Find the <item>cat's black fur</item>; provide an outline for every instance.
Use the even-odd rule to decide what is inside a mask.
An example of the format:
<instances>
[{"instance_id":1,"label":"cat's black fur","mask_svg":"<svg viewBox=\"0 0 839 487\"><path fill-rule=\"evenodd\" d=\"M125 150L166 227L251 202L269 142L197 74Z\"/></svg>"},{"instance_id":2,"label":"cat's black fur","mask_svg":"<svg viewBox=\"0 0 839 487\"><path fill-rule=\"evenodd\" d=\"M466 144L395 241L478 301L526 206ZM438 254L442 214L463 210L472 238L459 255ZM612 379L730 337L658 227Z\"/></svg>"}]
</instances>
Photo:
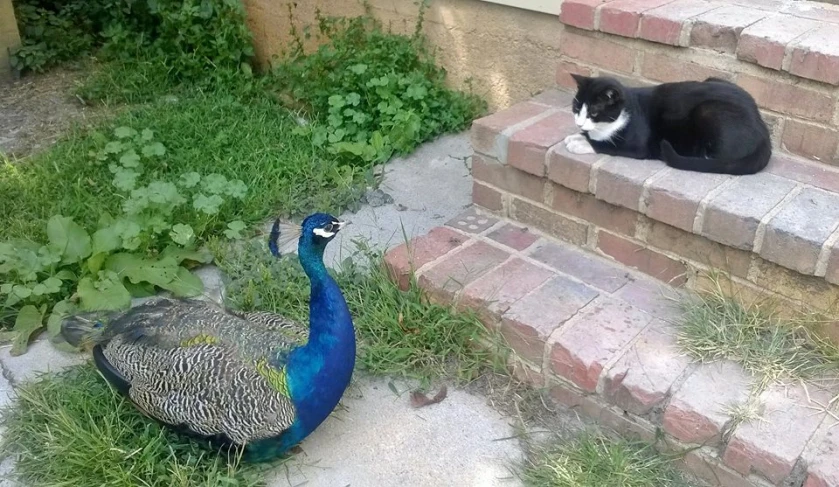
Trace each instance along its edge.
<instances>
[{"instance_id":1,"label":"cat's black fur","mask_svg":"<svg viewBox=\"0 0 839 487\"><path fill-rule=\"evenodd\" d=\"M661 84L653 87L632 88L624 86L615 79L605 77L593 78L574 75L578 88L573 108L576 114L584 102L597 116L591 117L594 122L609 122L617 119L623 109L628 111L629 123L608 141L597 141L584 134L596 152L640 159L660 159L673 168L693 171L741 175L757 173L766 167L772 153L770 134L752 96L735 84L718 78L709 78L702 82L694 81Z\"/></svg>"}]
</instances>

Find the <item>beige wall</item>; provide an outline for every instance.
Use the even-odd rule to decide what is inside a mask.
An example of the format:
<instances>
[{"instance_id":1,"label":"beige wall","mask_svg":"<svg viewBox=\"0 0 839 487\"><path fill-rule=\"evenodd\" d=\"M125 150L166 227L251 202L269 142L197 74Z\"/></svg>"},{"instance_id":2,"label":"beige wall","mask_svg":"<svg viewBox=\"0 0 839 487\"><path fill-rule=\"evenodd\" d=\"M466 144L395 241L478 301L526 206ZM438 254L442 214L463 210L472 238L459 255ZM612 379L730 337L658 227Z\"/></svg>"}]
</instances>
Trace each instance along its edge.
<instances>
[{"instance_id":1,"label":"beige wall","mask_svg":"<svg viewBox=\"0 0 839 487\"><path fill-rule=\"evenodd\" d=\"M559 41L561 26L555 16L522 10L476 0L432 0L425 19L424 32L432 43L440 49L438 60L448 71L451 85L463 88L470 77L474 89L488 100L491 111L507 107L555 84L556 70L559 60ZM254 34L258 59L264 63L288 48L290 26L288 4L285 0L244 0L248 13L250 26ZM398 33L413 33L418 11L415 0L370 0L374 15ZM326 15L354 16L362 14L364 10L359 0L298 0L294 15L295 26L299 29L314 22L316 8Z\"/></svg>"},{"instance_id":2,"label":"beige wall","mask_svg":"<svg viewBox=\"0 0 839 487\"><path fill-rule=\"evenodd\" d=\"M9 63L9 51L16 48L20 45L20 38L11 0L0 0L0 81L5 81L11 78L11 67Z\"/></svg>"}]
</instances>

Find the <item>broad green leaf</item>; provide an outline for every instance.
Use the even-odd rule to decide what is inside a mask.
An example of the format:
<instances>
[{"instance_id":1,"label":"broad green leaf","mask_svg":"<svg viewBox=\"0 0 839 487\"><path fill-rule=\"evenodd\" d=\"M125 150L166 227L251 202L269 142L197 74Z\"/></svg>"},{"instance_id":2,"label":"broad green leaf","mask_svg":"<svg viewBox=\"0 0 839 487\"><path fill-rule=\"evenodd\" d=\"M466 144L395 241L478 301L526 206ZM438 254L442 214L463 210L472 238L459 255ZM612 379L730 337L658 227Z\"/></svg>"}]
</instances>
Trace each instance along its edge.
<instances>
[{"instance_id":1,"label":"broad green leaf","mask_svg":"<svg viewBox=\"0 0 839 487\"><path fill-rule=\"evenodd\" d=\"M141 151L144 157L158 156L159 157L165 155L166 151L165 147L162 143L158 142L154 142L143 146Z\"/></svg>"},{"instance_id":2,"label":"broad green leaf","mask_svg":"<svg viewBox=\"0 0 839 487\"><path fill-rule=\"evenodd\" d=\"M47 320L47 332L49 337L53 338L59 335L61 330L61 324L63 319L75 312L76 306L70 301L65 299L55 304L50 315Z\"/></svg>"},{"instance_id":3,"label":"broad green leaf","mask_svg":"<svg viewBox=\"0 0 839 487\"><path fill-rule=\"evenodd\" d=\"M60 252L63 257L62 264L72 264L78 262L87 257L91 254L91 239L87 232L70 218L57 215L49 219L47 226L47 233L50 244L53 248Z\"/></svg>"},{"instance_id":4,"label":"broad green leaf","mask_svg":"<svg viewBox=\"0 0 839 487\"><path fill-rule=\"evenodd\" d=\"M195 236L194 230L191 226L184 224L177 224L172 227L172 231L170 233L170 238L176 243L182 246L186 246L190 244L193 240Z\"/></svg>"},{"instance_id":5,"label":"broad green leaf","mask_svg":"<svg viewBox=\"0 0 839 487\"><path fill-rule=\"evenodd\" d=\"M190 250L170 245L161 252L161 257L169 257L174 258L177 263L180 264L184 261L190 261L204 264L208 264L213 261L213 254L208 250L204 248L196 250Z\"/></svg>"},{"instance_id":6,"label":"broad green leaf","mask_svg":"<svg viewBox=\"0 0 839 487\"><path fill-rule=\"evenodd\" d=\"M181 175L178 182L180 186L187 188L191 188L197 185L201 180L201 175L196 172L190 172Z\"/></svg>"},{"instance_id":7,"label":"broad green leaf","mask_svg":"<svg viewBox=\"0 0 839 487\"><path fill-rule=\"evenodd\" d=\"M176 297L192 297L200 295L204 289L202 281L194 274L188 270L182 267L178 267L177 277L170 282L159 287L172 292Z\"/></svg>"},{"instance_id":8,"label":"broad green leaf","mask_svg":"<svg viewBox=\"0 0 839 487\"><path fill-rule=\"evenodd\" d=\"M96 231L93 235L92 244L92 254L106 253L110 253L120 248L122 241L122 237L119 232L117 227L115 226L109 226Z\"/></svg>"},{"instance_id":9,"label":"broad green leaf","mask_svg":"<svg viewBox=\"0 0 839 487\"><path fill-rule=\"evenodd\" d=\"M49 277L42 282L45 287L45 294L52 294L60 292L62 283L62 280L55 277Z\"/></svg>"},{"instance_id":10,"label":"broad green leaf","mask_svg":"<svg viewBox=\"0 0 839 487\"><path fill-rule=\"evenodd\" d=\"M129 281L123 281L123 284L129 292L133 298L139 298L153 296L158 293L156 287L152 284L145 282L136 283L136 284Z\"/></svg>"},{"instance_id":11,"label":"broad green leaf","mask_svg":"<svg viewBox=\"0 0 839 487\"><path fill-rule=\"evenodd\" d=\"M77 276L72 272L68 270L64 269L54 275L54 277L63 281L72 281L76 280Z\"/></svg>"},{"instance_id":12,"label":"broad green leaf","mask_svg":"<svg viewBox=\"0 0 839 487\"><path fill-rule=\"evenodd\" d=\"M174 258L169 257L158 260L146 259L134 254L120 253L112 255L108 258L105 265L106 269L117 273L121 278L126 277L133 283L146 282L162 287L173 280L176 276L178 271L178 264Z\"/></svg>"},{"instance_id":13,"label":"broad green leaf","mask_svg":"<svg viewBox=\"0 0 839 487\"><path fill-rule=\"evenodd\" d=\"M141 139L144 141L150 141L153 139L154 133L153 131L147 128L141 131Z\"/></svg>"},{"instance_id":14,"label":"broad green leaf","mask_svg":"<svg viewBox=\"0 0 839 487\"><path fill-rule=\"evenodd\" d=\"M110 252L99 252L87 259L86 264L89 271L93 274L97 274L101 270L104 263Z\"/></svg>"},{"instance_id":15,"label":"broad green leaf","mask_svg":"<svg viewBox=\"0 0 839 487\"><path fill-rule=\"evenodd\" d=\"M356 74L360 75L367 71L368 66L365 64L356 64L349 67L349 70Z\"/></svg>"},{"instance_id":16,"label":"broad green leaf","mask_svg":"<svg viewBox=\"0 0 839 487\"><path fill-rule=\"evenodd\" d=\"M36 331L42 327L43 321L43 316L45 309L39 309L32 305L28 305L21 308L16 319L13 331L17 333L10 351L10 355L17 356L25 353L31 336Z\"/></svg>"},{"instance_id":17,"label":"broad green leaf","mask_svg":"<svg viewBox=\"0 0 839 487\"><path fill-rule=\"evenodd\" d=\"M140 157L134 149L129 149L123 153L124 154L120 157L119 162L126 168L134 168L139 166Z\"/></svg>"},{"instance_id":18,"label":"broad green leaf","mask_svg":"<svg viewBox=\"0 0 839 487\"><path fill-rule=\"evenodd\" d=\"M30 287L18 284L13 286L11 295L12 294L16 296L21 299L26 299L32 295L32 290Z\"/></svg>"},{"instance_id":19,"label":"broad green leaf","mask_svg":"<svg viewBox=\"0 0 839 487\"><path fill-rule=\"evenodd\" d=\"M119 189L126 192L133 190L136 186L136 184L139 173L131 169L126 169L119 167L115 173L114 179L112 180L112 184Z\"/></svg>"},{"instance_id":20,"label":"broad green leaf","mask_svg":"<svg viewBox=\"0 0 839 487\"><path fill-rule=\"evenodd\" d=\"M87 311L112 310L117 310L126 308L130 306L131 296L122 283L112 278L100 279L95 281L89 277L85 277L79 282L77 293L81 301L81 309Z\"/></svg>"},{"instance_id":21,"label":"broad green leaf","mask_svg":"<svg viewBox=\"0 0 839 487\"><path fill-rule=\"evenodd\" d=\"M104 150L105 153L115 154L120 152L124 149L124 145L118 141L111 141L106 144Z\"/></svg>"},{"instance_id":22,"label":"broad green leaf","mask_svg":"<svg viewBox=\"0 0 839 487\"><path fill-rule=\"evenodd\" d=\"M122 126L114 129L114 134L116 137L121 139L131 137L137 134L137 132L135 129L128 127Z\"/></svg>"}]
</instances>

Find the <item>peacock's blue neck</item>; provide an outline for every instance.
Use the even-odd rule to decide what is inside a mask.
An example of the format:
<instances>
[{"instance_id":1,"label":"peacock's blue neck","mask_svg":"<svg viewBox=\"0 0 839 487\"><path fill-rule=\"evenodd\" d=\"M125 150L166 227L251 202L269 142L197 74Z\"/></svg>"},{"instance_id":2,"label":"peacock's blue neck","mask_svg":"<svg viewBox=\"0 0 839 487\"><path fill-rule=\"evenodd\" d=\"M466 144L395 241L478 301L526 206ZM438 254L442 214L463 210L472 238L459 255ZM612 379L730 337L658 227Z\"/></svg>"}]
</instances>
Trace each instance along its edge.
<instances>
[{"instance_id":1,"label":"peacock's blue neck","mask_svg":"<svg viewBox=\"0 0 839 487\"><path fill-rule=\"evenodd\" d=\"M304 240L304 236L299 245L299 259L311 283L310 308L310 327L308 344L296 349L289 355L287 371L290 391L296 406L301 432L304 436L315 429L331 412L337 404L350 381L355 362L356 346L352 320L344 297L337 284L329 274L323 262L323 247Z\"/></svg>"}]
</instances>

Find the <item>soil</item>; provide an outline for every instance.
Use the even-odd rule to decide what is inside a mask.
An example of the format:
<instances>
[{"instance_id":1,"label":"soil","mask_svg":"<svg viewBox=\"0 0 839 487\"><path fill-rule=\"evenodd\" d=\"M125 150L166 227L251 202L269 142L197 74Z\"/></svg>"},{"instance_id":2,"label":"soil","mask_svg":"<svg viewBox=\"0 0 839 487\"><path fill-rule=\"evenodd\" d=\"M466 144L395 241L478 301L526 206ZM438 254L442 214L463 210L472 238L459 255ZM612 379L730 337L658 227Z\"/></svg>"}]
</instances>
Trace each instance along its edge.
<instances>
[{"instance_id":1,"label":"soil","mask_svg":"<svg viewBox=\"0 0 839 487\"><path fill-rule=\"evenodd\" d=\"M0 153L12 160L19 159L50 146L71 128L75 124L89 125L92 121L109 112L106 107L92 107L85 104L73 94L77 85L85 74L82 70L67 68L55 68L44 74L28 75L5 86L0 85Z\"/></svg>"}]
</instances>

